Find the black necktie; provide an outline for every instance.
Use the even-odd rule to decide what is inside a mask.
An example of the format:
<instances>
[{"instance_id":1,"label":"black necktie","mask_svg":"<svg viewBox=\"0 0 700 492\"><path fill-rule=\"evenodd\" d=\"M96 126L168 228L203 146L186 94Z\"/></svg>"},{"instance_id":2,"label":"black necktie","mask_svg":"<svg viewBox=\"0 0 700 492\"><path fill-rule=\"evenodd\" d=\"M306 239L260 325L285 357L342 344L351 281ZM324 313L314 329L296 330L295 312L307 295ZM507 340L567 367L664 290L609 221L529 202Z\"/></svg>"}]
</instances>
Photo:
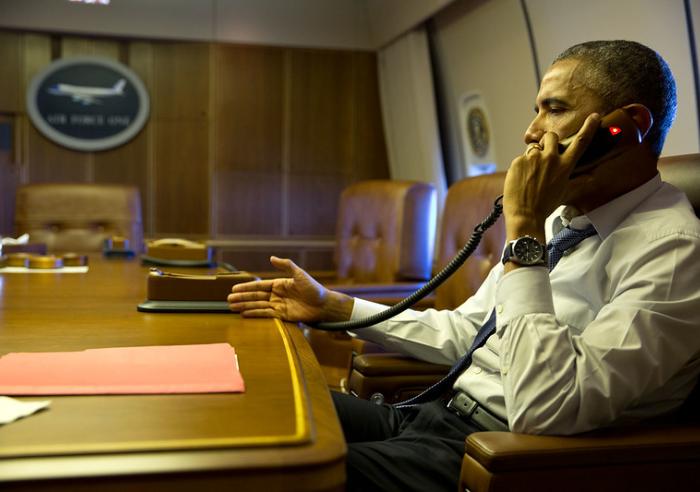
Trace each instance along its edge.
<instances>
[{"instance_id":1,"label":"black necktie","mask_svg":"<svg viewBox=\"0 0 700 492\"><path fill-rule=\"evenodd\" d=\"M451 389L458 376L471 364L473 352L481 347L496 329L496 314L494 309L488 319L479 330L470 348L461 359L457 361L443 378L419 394L409 399L395 404L395 406L410 406L435 400ZM547 245L548 257L548 265L550 272L554 268L567 251L588 237L596 233L595 229L591 223L587 228L580 230L564 228L552 238Z\"/></svg>"}]
</instances>

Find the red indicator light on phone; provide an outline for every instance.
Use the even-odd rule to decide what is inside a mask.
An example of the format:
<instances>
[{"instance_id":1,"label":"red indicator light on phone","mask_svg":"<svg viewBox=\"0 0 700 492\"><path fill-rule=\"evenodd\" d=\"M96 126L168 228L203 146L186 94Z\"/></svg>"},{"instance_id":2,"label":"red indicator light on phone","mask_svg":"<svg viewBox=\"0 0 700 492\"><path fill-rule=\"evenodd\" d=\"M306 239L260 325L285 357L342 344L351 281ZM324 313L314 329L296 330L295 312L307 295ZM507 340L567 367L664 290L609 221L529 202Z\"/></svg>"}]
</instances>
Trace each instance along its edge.
<instances>
[{"instance_id":1,"label":"red indicator light on phone","mask_svg":"<svg viewBox=\"0 0 700 492\"><path fill-rule=\"evenodd\" d=\"M608 128L608 129L611 135L616 135L622 132L622 128L616 126L612 126Z\"/></svg>"}]
</instances>

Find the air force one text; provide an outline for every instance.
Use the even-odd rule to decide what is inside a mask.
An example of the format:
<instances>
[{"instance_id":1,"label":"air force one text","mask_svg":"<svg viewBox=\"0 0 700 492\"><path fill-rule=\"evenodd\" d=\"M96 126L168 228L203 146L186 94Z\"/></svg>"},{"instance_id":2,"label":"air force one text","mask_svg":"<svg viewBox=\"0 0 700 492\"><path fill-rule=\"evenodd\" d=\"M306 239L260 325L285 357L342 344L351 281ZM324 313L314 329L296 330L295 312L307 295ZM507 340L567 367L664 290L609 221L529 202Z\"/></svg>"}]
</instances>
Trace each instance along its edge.
<instances>
[{"instance_id":1,"label":"air force one text","mask_svg":"<svg viewBox=\"0 0 700 492\"><path fill-rule=\"evenodd\" d=\"M79 102L84 105L101 104L99 98L119 96L124 95L124 88L126 84L126 80L122 78L117 81L112 87L96 87L72 85L59 83L49 87L47 91L53 95L71 97L74 102Z\"/></svg>"}]
</instances>

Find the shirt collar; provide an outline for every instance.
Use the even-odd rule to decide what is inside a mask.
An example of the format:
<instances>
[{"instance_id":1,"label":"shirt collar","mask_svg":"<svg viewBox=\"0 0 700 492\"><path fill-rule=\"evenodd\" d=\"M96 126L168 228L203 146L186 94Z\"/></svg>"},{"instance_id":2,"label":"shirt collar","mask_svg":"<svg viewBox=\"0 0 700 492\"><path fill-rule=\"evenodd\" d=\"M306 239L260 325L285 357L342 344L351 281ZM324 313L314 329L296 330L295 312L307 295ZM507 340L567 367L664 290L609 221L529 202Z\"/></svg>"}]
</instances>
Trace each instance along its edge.
<instances>
[{"instance_id":1,"label":"shirt collar","mask_svg":"<svg viewBox=\"0 0 700 492\"><path fill-rule=\"evenodd\" d=\"M591 211L587 215L583 215L574 208L567 206L560 206L547 220L547 226L546 230L549 235L548 240L565 227L570 226L575 229L583 229L589 224L593 224L598 235L603 239L610 235L615 228L642 202L659 189L662 185L661 176L658 174L640 186Z\"/></svg>"}]
</instances>

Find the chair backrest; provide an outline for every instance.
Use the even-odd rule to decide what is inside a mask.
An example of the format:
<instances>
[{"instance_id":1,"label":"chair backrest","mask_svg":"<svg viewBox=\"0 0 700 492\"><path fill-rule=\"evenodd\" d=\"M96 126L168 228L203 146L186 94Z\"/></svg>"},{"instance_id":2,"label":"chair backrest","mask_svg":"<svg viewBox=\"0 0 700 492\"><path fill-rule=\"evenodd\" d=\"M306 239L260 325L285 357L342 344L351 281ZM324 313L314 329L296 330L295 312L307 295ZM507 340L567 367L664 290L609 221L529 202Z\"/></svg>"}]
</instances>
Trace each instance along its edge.
<instances>
[{"instance_id":1,"label":"chair backrest","mask_svg":"<svg viewBox=\"0 0 700 492\"><path fill-rule=\"evenodd\" d=\"M49 252L60 252L71 251L80 252L101 251L105 239L115 235L129 238L131 250L140 251L142 247L143 231L140 196L137 187L118 185L71 183L52 183L50 184L33 184L21 186L16 193L15 230L17 234L29 233L31 241L46 243Z\"/></svg>"},{"instance_id":2,"label":"chair backrest","mask_svg":"<svg viewBox=\"0 0 700 492\"><path fill-rule=\"evenodd\" d=\"M436 191L433 185L419 182L394 180L369 180L355 183L344 190L340 199L336 234L335 261L337 278L344 283L386 283L404 280L421 280L430 278L437 212Z\"/></svg>"},{"instance_id":3,"label":"chair backrest","mask_svg":"<svg viewBox=\"0 0 700 492\"><path fill-rule=\"evenodd\" d=\"M677 187L685 193L694 209L696 216L700 217L700 154L686 154L660 158L658 165L658 170L663 180ZM681 420L698 422L700 418L700 379L679 411L678 415Z\"/></svg>"},{"instance_id":4,"label":"chair backrest","mask_svg":"<svg viewBox=\"0 0 700 492\"><path fill-rule=\"evenodd\" d=\"M675 186L684 192L687 196L697 215L699 216L700 206L700 154L690 154L664 157L659 160L658 165L659 172L663 180Z\"/></svg>"},{"instance_id":5,"label":"chair backrest","mask_svg":"<svg viewBox=\"0 0 700 492\"><path fill-rule=\"evenodd\" d=\"M505 173L500 172L463 179L453 184L448 190L439 231L439 238L436 246L435 265L436 272L442 269L468 241L476 225L482 222L489 214L497 197L503 193ZM505 240L505 226L501 217L483 236L479 246L460 268L435 291L435 309L454 309L475 293L495 263L500 260Z\"/></svg>"}]
</instances>

